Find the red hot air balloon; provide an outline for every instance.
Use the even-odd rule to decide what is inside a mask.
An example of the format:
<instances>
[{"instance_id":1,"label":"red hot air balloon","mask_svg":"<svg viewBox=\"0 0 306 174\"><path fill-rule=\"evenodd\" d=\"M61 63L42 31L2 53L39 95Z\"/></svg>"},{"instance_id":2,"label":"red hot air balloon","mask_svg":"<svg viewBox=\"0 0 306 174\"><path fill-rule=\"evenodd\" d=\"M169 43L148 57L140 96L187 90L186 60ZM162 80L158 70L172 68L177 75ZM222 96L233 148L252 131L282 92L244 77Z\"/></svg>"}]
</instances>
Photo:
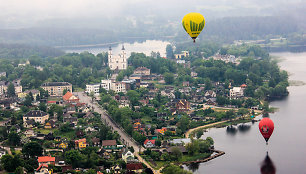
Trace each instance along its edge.
<instances>
[{"instance_id":1,"label":"red hot air balloon","mask_svg":"<svg viewBox=\"0 0 306 174\"><path fill-rule=\"evenodd\" d=\"M259 129L262 135L266 141L267 145L268 143L268 141L273 132L274 128L274 124L272 120L269 118L264 118L260 121L259 125Z\"/></svg>"}]
</instances>

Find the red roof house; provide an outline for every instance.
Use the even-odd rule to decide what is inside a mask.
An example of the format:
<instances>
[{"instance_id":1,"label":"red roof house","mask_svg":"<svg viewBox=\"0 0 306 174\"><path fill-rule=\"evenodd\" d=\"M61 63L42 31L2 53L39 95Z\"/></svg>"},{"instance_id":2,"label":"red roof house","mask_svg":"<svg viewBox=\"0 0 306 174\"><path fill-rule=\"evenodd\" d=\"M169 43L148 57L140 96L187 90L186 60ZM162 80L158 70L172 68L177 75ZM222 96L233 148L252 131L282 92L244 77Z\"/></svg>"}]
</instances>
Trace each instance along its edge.
<instances>
[{"instance_id":1,"label":"red roof house","mask_svg":"<svg viewBox=\"0 0 306 174\"><path fill-rule=\"evenodd\" d=\"M69 102L77 102L80 100L70 92L69 91L63 96L63 100Z\"/></svg>"},{"instance_id":2,"label":"red roof house","mask_svg":"<svg viewBox=\"0 0 306 174\"><path fill-rule=\"evenodd\" d=\"M144 143L144 147L146 148L150 148L155 147L155 140L152 140L146 139Z\"/></svg>"},{"instance_id":3,"label":"red roof house","mask_svg":"<svg viewBox=\"0 0 306 174\"><path fill-rule=\"evenodd\" d=\"M55 157L49 156L40 156L42 157L38 157L38 161L39 165L46 164L46 165L53 164L54 166L55 162Z\"/></svg>"},{"instance_id":4,"label":"red roof house","mask_svg":"<svg viewBox=\"0 0 306 174\"><path fill-rule=\"evenodd\" d=\"M126 169L129 171L134 171L136 173L141 173L143 169L143 167L142 163L130 163L126 164Z\"/></svg>"}]
</instances>

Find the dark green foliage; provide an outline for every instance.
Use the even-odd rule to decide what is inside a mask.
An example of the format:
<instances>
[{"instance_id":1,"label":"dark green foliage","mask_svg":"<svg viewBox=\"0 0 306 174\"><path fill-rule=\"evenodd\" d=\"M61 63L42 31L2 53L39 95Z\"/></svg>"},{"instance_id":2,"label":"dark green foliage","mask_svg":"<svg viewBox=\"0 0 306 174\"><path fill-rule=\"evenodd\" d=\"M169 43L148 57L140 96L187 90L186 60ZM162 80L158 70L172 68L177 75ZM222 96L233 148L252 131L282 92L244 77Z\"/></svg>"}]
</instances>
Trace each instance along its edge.
<instances>
[{"instance_id":1,"label":"dark green foliage","mask_svg":"<svg viewBox=\"0 0 306 174\"><path fill-rule=\"evenodd\" d=\"M24 145L22 149L22 151L23 155L24 155L28 158L30 157L34 157L41 156L43 151L43 150L42 146L38 143L33 141L34 142L30 142Z\"/></svg>"}]
</instances>

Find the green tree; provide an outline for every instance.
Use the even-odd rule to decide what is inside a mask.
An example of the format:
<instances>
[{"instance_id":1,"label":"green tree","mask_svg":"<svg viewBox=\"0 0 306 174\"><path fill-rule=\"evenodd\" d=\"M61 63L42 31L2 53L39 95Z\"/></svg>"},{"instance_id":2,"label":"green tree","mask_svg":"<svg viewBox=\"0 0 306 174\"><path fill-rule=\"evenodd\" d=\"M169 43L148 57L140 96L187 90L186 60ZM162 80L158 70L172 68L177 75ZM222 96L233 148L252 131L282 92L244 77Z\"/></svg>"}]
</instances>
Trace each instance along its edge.
<instances>
[{"instance_id":1,"label":"green tree","mask_svg":"<svg viewBox=\"0 0 306 174\"><path fill-rule=\"evenodd\" d=\"M65 153L65 159L67 163L72 165L74 167L72 168L80 167L81 164L84 159L84 158L80 153L78 150L71 150L66 152Z\"/></svg>"},{"instance_id":2,"label":"green tree","mask_svg":"<svg viewBox=\"0 0 306 174\"><path fill-rule=\"evenodd\" d=\"M47 107L45 103L41 102L40 104L39 102L39 110L46 112L47 111Z\"/></svg>"},{"instance_id":3,"label":"green tree","mask_svg":"<svg viewBox=\"0 0 306 174\"><path fill-rule=\"evenodd\" d=\"M17 167L14 173L15 174L24 174L24 171L22 166L18 166L20 167Z\"/></svg>"},{"instance_id":4,"label":"green tree","mask_svg":"<svg viewBox=\"0 0 306 174\"><path fill-rule=\"evenodd\" d=\"M202 153L208 152L210 147L210 143L208 141L204 140L200 140L199 143L199 152Z\"/></svg>"},{"instance_id":5,"label":"green tree","mask_svg":"<svg viewBox=\"0 0 306 174\"><path fill-rule=\"evenodd\" d=\"M165 161L170 161L171 159L170 155L166 152L161 155L161 159Z\"/></svg>"},{"instance_id":6,"label":"green tree","mask_svg":"<svg viewBox=\"0 0 306 174\"><path fill-rule=\"evenodd\" d=\"M172 46L169 44L166 46L166 54L167 58L172 59L174 58L174 55Z\"/></svg>"},{"instance_id":7,"label":"green tree","mask_svg":"<svg viewBox=\"0 0 306 174\"><path fill-rule=\"evenodd\" d=\"M8 136L8 143L13 146L17 146L20 145L20 136L15 132L10 132Z\"/></svg>"},{"instance_id":8,"label":"green tree","mask_svg":"<svg viewBox=\"0 0 306 174\"><path fill-rule=\"evenodd\" d=\"M62 95L64 95L69 91L67 89L64 89Z\"/></svg>"},{"instance_id":9,"label":"green tree","mask_svg":"<svg viewBox=\"0 0 306 174\"><path fill-rule=\"evenodd\" d=\"M38 143L33 141L28 143L27 143L23 146L22 151L23 154L28 158L32 157L41 156L43 151L43 149L41 145Z\"/></svg>"},{"instance_id":10,"label":"green tree","mask_svg":"<svg viewBox=\"0 0 306 174\"><path fill-rule=\"evenodd\" d=\"M10 83L8 86L7 91L7 95L10 97L14 97L15 95L15 88L13 84L14 83Z\"/></svg>"},{"instance_id":11,"label":"green tree","mask_svg":"<svg viewBox=\"0 0 306 174\"><path fill-rule=\"evenodd\" d=\"M178 161L180 158L181 160L181 158L183 155L179 148L178 147L174 147L172 148L172 152L171 156L173 160Z\"/></svg>"},{"instance_id":12,"label":"green tree","mask_svg":"<svg viewBox=\"0 0 306 174\"><path fill-rule=\"evenodd\" d=\"M22 165L22 161L19 155L14 155L14 156L7 154L5 155L3 155L1 159L1 163L4 169L8 172L14 172L16 169L17 168Z\"/></svg>"},{"instance_id":13,"label":"green tree","mask_svg":"<svg viewBox=\"0 0 306 174\"><path fill-rule=\"evenodd\" d=\"M196 135L197 139L201 138L201 137L203 134L203 130L200 129L196 131Z\"/></svg>"},{"instance_id":14,"label":"green tree","mask_svg":"<svg viewBox=\"0 0 306 174\"><path fill-rule=\"evenodd\" d=\"M25 101L22 103L26 106L31 106L32 104L32 97L31 99L30 95L27 94L25 98Z\"/></svg>"},{"instance_id":15,"label":"green tree","mask_svg":"<svg viewBox=\"0 0 306 174\"><path fill-rule=\"evenodd\" d=\"M171 164L169 165L162 170L162 173L165 174L192 174L192 172L187 171L183 169L178 166Z\"/></svg>"},{"instance_id":16,"label":"green tree","mask_svg":"<svg viewBox=\"0 0 306 174\"><path fill-rule=\"evenodd\" d=\"M129 90L127 93L127 95L129 99L131 102L131 103L133 106L138 104L140 95L137 91L133 90Z\"/></svg>"},{"instance_id":17,"label":"green tree","mask_svg":"<svg viewBox=\"0 0 306 174\"><path fill-rule=\"evenodd\" d=\"M174 77L173 73L165 73L164 75L164 79L167 85L168 84L172 84L174 81Z\"/></svg>"}]
</instances>

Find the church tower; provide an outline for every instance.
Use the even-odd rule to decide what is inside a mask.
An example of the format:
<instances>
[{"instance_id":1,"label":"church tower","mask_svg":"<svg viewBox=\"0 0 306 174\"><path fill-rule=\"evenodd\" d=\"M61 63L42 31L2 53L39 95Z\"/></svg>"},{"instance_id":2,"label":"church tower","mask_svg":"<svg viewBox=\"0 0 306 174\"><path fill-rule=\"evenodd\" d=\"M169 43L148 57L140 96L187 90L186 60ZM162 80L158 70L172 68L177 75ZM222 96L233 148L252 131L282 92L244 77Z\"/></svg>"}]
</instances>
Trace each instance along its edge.
<instances>
[{"instance_id":1,"label":"church tower","mask_svg":"<svg viewBox=\"0 0 306 174\"><path fill-rule=\"evenodd\" d=\"M114 56L112 53L112 51L111 47L109 47L108 56L108 65L111 70L122 70L127 69L128 63L126 54L124 46L122 46L121 53L118 54L118 56Z\"/></svg>"},{"instance_id":2,"label":"church tower","mask_svg":"<svg viewBox=\"0 0 306 174\"><path fill-rule=\"evenodd\" d=\"M127 58L125 50L124 45L122 45L121 56L122 60L121 64L122 62L122 67L121 65L122 69L127 69L128 64L127 63Z\"/></svg>"},{"instance_id":3,"label":"church tower","mask_svg":"<svg viewBox=\"0 0 306 174\"><path fill-rule=\"evenodd\" d=\"M110 66L112 62L112 49L110 45L108 53L108 62L110 69L111 67Z\"/></svg>"}]
</instances>

